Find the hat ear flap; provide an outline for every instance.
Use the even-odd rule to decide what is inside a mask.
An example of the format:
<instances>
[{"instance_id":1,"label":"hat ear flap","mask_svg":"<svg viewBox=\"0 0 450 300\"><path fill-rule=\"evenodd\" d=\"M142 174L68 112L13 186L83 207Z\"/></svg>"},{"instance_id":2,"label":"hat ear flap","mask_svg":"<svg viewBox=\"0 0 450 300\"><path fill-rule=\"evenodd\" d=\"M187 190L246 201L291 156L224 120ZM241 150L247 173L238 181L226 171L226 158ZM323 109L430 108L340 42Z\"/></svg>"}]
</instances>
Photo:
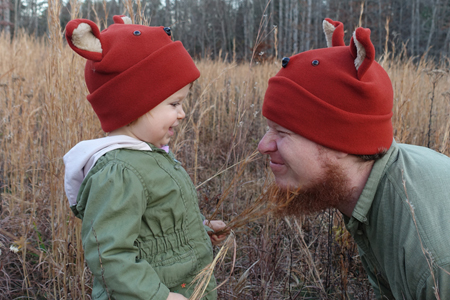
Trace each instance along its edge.
<instances>
[{"instance_id":1,"label":"hat ear flap","mask_svg":"<svg viewBox=\"0 0 450 300\"><path fill-rule=\"evenodd\" d=\"M66 26L66 34L65 32L66 39L70 47L77 53L81 56L87 59L95 61L101 61L102 57L102 47L100 37L100 33L99 29L95 23L89 20L85 19L76 19L69 22Z\"/></svg>"},{"instance_id":2,"label":"hat ear flap","mask_svg":"<svg viewBox=\"0 0 450 300\"><path fill-rule=\"evenodd\" d=\"M113 15L113 20L115 24L132 24L132 22L130 18L123 15L115 15L114 17Z\"/></svg>"},{"instance_id":3,"label":"hat ear flap","mask_svg":"<svg viewBox=\"0 0 450 300\"><path fill-rule=\"evenodd\" d=\"M375 56L375 49L370 39L370 29L362 28L361 27L356 29L354 33L350 42L350 49L352 56L356 59L354 61L357 72L358 79L361 80L364 75L371 65L374 60Z\"/></svg>"},{"instance_id":4,"label":"hat ear flap","mask_svg":"<svg viewBox=\"0 0 450 300\"><path fill-rule=\"evenodd\" d=\"M323 28L325 35L327 43L327 47L345 46L344 37L344 28L343 23L342 23L338 21L333 21L332 19L326 18L323 22Z\"/></svg>"}]
</instances>

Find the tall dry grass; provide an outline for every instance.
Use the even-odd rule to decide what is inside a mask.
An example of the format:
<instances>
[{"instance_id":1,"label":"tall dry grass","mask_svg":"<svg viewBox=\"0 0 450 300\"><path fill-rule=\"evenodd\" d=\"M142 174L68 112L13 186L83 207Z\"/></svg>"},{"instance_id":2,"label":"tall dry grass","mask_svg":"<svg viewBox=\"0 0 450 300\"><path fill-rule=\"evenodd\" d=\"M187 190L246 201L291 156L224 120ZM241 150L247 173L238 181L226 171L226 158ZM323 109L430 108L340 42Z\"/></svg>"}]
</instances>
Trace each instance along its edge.
<instances>
[{"instance_id":1,"label":"tall dry grass","mask_svg":"<svg viewBox=\"0 0 450 300\"><path fill-rule=\"evenodd\" d=\"M83 78L84 61L64 44L57 16L50 14L49 39L38 39L19 33L12 41L5 35L0 35L0 251L0 298L61 299L90 299L91 275L84 262L80 233L80 222L71 213L63 189L64 165L61 157L79 141L103 136L100 126L85 97L87 92ZM252 154L265 131L266 124L261 114L261 107L268 79L280 69L280 63L239 64L207 59L196 62L203 76L195 84L186 104L187 116L171 146L197 186L202 210L207 217L215 213L226 221L232 220L258 197L267 177L266 159L259 155L236 176L238 168L233 166ZM218 281L229 279L219 290L220 299L301 299L309 297L324 299L369 299L373 296L358 257L356 247L344 229L340 214L330 210L312 218L277 220L268 215L236 229L236 259L233 269L232 253L226 256L221 268L215 270ZM438 66L421 58L417 64L411 58L395 59L387 54L381 62L391 76L395 93L394 118L395 137L398 141L427 146L449 155L450 103L448 64ZM49 1L50 10L59 11L59 1ZM16 253L9 250L12 245L19 249ZM217 208L219 198L222 204Z\"/></svg>"}]
</instances>

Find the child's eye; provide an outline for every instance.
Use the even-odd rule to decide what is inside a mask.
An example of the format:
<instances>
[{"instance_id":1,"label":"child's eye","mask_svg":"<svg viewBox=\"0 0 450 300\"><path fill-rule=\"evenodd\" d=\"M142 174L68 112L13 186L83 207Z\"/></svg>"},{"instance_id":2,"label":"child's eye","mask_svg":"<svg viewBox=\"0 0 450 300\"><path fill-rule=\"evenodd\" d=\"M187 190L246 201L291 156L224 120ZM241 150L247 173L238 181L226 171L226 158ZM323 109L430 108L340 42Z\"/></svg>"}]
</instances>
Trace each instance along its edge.
<instances>
[{"instance_id":1,"label":"child's eye","mask_svg":"<svg viewBox=\"0 0 450 300\"><path fill-rule=\"evenodd\" d=\"M175 107L181 104L178 102L174 103L171 103L171 105Z\"/></svg>"}]
</instances>

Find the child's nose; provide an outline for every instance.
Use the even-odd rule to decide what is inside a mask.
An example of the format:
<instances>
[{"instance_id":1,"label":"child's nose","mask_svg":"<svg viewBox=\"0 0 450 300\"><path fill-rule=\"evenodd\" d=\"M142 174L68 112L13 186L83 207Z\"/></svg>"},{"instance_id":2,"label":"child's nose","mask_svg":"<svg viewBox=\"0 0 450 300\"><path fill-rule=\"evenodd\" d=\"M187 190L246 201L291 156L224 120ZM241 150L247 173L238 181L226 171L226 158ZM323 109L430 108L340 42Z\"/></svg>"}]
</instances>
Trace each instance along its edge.
<instances>
[{"instance_id":1,"label":"child's nose","mask_svg":"<svg viewBox=\"0 0 450 300\"><path fill-rule=\"evenodd\" d=\"M277 150L276 143L271 134L267 133L266 133L261 140L258 145L258 151L262 154L268 154Z\"/></svg>"},{"instance_id":2,"label":"child's nose","mask_svg":"<svg viewBox=\"0 0 450 300\"><path fill-rule=\"evenodd\" d=\"M179 106L178 115L178 119L182 119L185 118L185 113L181 105Z\"/></svg>"}]
</instances>

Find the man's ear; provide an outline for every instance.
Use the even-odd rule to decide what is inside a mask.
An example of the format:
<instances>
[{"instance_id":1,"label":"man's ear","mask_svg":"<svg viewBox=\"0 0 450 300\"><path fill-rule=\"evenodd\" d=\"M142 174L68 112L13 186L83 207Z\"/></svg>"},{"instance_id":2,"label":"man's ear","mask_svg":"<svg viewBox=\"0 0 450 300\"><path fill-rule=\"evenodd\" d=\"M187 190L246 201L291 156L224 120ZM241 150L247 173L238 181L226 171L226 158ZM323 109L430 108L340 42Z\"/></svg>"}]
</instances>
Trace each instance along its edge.
<instances>
[{"instance_id":1,"label":"man's ear","mask_svg":"<svg viewBox=\"0 0 450 300\"><path fill-rule=\"evenodd\" d=\"M339 151L336 151L335 155L338 159L342 159L347 157L350 155L347 153Z\"/></svg>"},{"instance_id":2,"label":"man's ear","mask_svg":"<svg viewBox=\"0 0 450 300\"><path fill-rule=\"evenodd\" d=\"M87 59L94 61L101 61L102 57L102 46L100 37L100 33L99 29L95 23L89 20L85 19L76 19L69 22L66 27L66 39L70 47L81 56Z\"/></svg>"},{"instance_id":3,"label":"man's ear","mask_svg":"<svg viewBox=\"0 0 450 300\"><path fill-rule=\"evenodd\" d=\"M323 155L328 159L330 159L334 161L339 160L348 156L350 154L333 149L317 144L318 149L322 156Z\"/></svg>"}]
</instances>

